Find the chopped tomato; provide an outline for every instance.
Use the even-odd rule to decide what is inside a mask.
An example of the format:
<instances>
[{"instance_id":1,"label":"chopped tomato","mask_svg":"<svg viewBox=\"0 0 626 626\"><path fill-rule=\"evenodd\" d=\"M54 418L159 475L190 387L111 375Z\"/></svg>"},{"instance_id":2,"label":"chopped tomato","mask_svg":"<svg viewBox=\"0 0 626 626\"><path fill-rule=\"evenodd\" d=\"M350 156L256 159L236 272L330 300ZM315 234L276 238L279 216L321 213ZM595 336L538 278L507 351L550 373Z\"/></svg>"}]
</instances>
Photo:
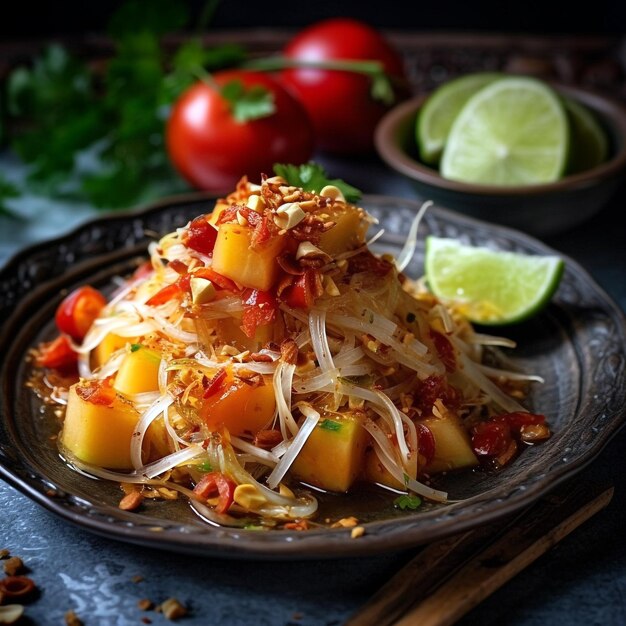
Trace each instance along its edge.
<instances>
[{"instance_id":1,"label":"chopped tomato","mask_svg":"<svg viewBox=\"0 0 626 626\"><path fill-rule=\"evenodd\" d=\"M426 413L430 413L435 402L439 398L448 408L454 408L460 406L461 402L460 394L455 388L448 384L444 376L438 376L432 375L421 381L418 381L418 386L414 401L414 406Z\"/></svg>"},{"instance_id":2,"label":"chopped tomato","mask_svg":"<svg viewBox=\"0 0 626 626\"><path fill-rule=\"evenodd\" d=\"M234 281L220 274L211 268L205 267L194 271L192 275L196 277L204 278L210 280L217 289L222 289L236 293L240 291Z\"/></svg>"},{"instance_id":3,"label":"chopped tomato","mask_svg":"<svg viewBox=\"0 0 626 626\"><path fill-rule=\"evenodd\" d=\"M321 281L318 270L309 268L300 276L296 280L293 284L285 290L281 296L287 305L293 308L302 308L307 309L313 306L316 296L319 292L319 282Z\"/></svg>"},{"instance_id":4,"label":"chopped tomato","mask_svg":"<svg viewBox=\"0 0 626 626\"><path fill-rule=\"evenodd\" d=\"M430 329L430 337L434 345L438 355L445 367L447 372L453 373L456 369L456 357L454 347L448 338L443 334L433 329Z\"/></svg>"},{"instance_id":5,"label":"chopped tomato","mask_svg":"<svg viewBox=\"0 0 626 626\"><path fill-rule=\"evenodd\" d=\"M40 345L38 351L36 358L36 364L40 367L62 370L75 366L77 359L77 354L73 350L67 336L61 335L54 340Z\"/></svg>"},{"instance_id":6,"label":"chopped tomato","mask_svg":"<svg viewBox=\"0 0 626 626\"><path fill-rule=\"evenodd\" d=\"M472 447L476 455L481 456L488 456L495 457L505 452L508 448L512 440L510 427L505 423L489 421L477 424L474 428L474 433L472 436Z\"/></svg>"},{"instance_id":7,"label":"chopped tomato","mask_svg":"<svg viewBox=\"0 0 626 626\"><path fill-rule=\"evenodd\" d=\"M433 460L435 453L435 440L431 430L425 424L417 424L419 453L425 458L425 465L429 465Z\"/></svg>"},{"instance_id":8,"label":"chopped tomato","mask_svg":"<svg viewBox=\"0 0 626 626\"><path fill-rule=\"evenodd\" d=\"M218 502L215 508L216 512L222 514L226 513L234 501L234 493L236 486L233 480L220 472L210 472L203 477L196 485L193 491L198 496L203 499L207 499L218 495Z\"/></svg>"},{"instance_id":9,"label":"chopped tomato","mask_svg":"<svg viewBox=\"0 0 626 626\"><path fill-rule=\"evenodd\" d=\"M111 379L105 379L103 380L92 380L82 383L76 387L76 391L77 395L87 402L98 405L104 405L108 406L112 405L116 397L116 392L111 383Z\"/></svg>"},{"instance_id":10,"label":"chopped tomato","mask_svg":"<svg viewBox=\"0 0 626 626\"><path fill-rule=\"evenodd\" d=\"M187 230L183 236L183 243L188 247L201 253L208 255L212 254L215 244L217 236L217 229L207 221L206 216L202 215L192 220Z\"/></svg>"},{"instance_id":11,"label":"chopped tomato","mask_svg":"<svg viewBox=\"0 0 626 626\"><path fill-rule=\"evenodd\" d=\"M81 342L94 321L106 304L106 299L99 291L89 286L83 286L71 292L61 303L56 310L55 321L59 331L68 335L76 342Z\"/></svg>"},{"instance_id":12,"label":"chopped tomato","mask_svg":"<svg viewBox=\"0 0 626 626\"><path fill-rule=\"evenodd\" d=\"M269 324L275 319L278 306L276 299L271 293L255 289L246 289L243 293L242 298L244 306L244 310L242 318L242 328L247 337L254 337L257 327Z\"/></svg>"},{"instance_id":13,"label":"chopped tomato","mask_svg":"<svg viewBox=\"0 0 626 626\"><path fill-rule=\"evenodd\" d=\"M498 415L491 418L491 421L507 424L515 436L519 436L523 427L526 426L541 424L545 424L546 419L544 415L524 412L513 412Z\"/></svg>"}]
</instances>

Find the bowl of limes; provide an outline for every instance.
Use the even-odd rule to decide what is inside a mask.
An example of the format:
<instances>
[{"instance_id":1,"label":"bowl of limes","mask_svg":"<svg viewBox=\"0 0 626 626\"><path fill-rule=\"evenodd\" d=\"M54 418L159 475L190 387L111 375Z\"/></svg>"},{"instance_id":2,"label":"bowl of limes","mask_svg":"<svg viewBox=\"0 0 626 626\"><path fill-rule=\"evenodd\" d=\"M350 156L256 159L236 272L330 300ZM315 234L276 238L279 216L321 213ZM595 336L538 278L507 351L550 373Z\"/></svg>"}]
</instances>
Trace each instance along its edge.
<instances>
[{"instance_id":1,"label":"bowl of limes","mask_svg":"<svg viewBox=\"0 0 626 626\"><path fill-rule=\"evenodd\" d=\"M529 77L485 72L465 75L449 81L430 94L417 97L396 106L381 121L376 131L375 141L379 155L390 167L412 179L420 196L443 206L493 222L508 225L538 236L550 235L581 224L599 211L614 194L623 181L626 167L626 108L615 100L582 88L551 83Z\"/></svg>"}]
</instances>

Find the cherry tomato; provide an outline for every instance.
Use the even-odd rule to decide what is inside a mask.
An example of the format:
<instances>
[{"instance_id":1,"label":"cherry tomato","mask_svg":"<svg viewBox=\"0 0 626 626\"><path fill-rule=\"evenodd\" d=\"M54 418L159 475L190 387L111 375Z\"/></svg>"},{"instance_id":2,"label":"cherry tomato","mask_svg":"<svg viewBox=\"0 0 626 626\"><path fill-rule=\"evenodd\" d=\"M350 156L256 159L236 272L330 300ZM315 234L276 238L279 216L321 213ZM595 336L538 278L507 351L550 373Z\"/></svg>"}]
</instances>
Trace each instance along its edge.
<instances>
[{"instance_id":1,"label":"cherry tomato","mask_svg":"<svg viewBox=\"0 0 626 626\"><path fill-rule=\"evenodd\" d=\"M239 70L232 70L214 73L211 85L200 81L186 91L174 105L166 129L166 142L170 159L181 175L197 188L221 193L230 191L244 174L257 181L261 173L271 174L273 164L277 162L300 164L309 160L313 147L313 129L303 105L272 77L262 73ZM275 111L267 116L243 122L236 121L229 102L218 89L234 81L240 81L244 88L259 86L269 91L273 98Z\"/></svg>"},{"instance_id":2,"label":"cherry tomato","mask_svg":"<svg viewBox=\"0 0 626 626\"><path fill-rule=\"evenodd\" d=\"M365 75L346 71L305 68L285 69L281 74L281 80L299 97L313 121L318 147L338 154L351 154L372 151L374 128L389 107L371 96L372 80ZM287 58L299 61L318 62L338 60L380 61L386 73L401 84L405 84L403 63L400 57L378 32L366 24L352 19L338 18L319 22L308 27L295 36L283 51ZM395 89L396 99L408 94L407 90Z\"/></svg>"},{"instance_id":3,"label":"cherry tomato","mask_svg":"<svg viewBox=\"0 0 626 626\"><path fill-rule=\"evenodd\" d=\"M94 321L106 304L106 299L100 292L89 286L83 286L71 292L60 304L56 311L55 320L57 326L60 331L68 335L76 342L81 342Z\"/></svg>"},{"instance_id":4,"label":"cherry tomato","mask_svg":"<svg viewBox=\"0 0 626 626\"><path fill-rule=\"evenodd\" d=\"M77 354L73 351L68 339L65 335L61 335L54 340L40 345L36 357L36 364L40 367L62 370L75 366L77 361Z\"/></svg>"},{"instance_id":5,"label":"cherry tomato","mask_svg":"<svg viewBox=\"0 0 626 626\"><path fill-rule=\"evenodd\" d=\"M510 428L507 423L489 421L480 423L474 428L474 433L471 438L473 451L479 456L497 456L506 451L512 439Z\"/></svg>"}]
</instances>

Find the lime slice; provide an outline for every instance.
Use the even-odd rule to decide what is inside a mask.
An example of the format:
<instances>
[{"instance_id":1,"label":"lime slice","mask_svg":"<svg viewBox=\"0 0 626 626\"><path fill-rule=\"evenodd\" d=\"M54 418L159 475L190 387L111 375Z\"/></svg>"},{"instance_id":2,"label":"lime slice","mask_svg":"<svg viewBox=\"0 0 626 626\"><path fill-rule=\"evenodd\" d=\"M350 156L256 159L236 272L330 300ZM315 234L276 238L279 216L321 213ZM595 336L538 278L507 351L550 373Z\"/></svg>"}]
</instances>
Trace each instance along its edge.
<instances>
[{"instance_id":1,"label":"lime slice","mask_svg":"<svg viewBox=\"0 0 626 626\"><path fill-rule=\"evenodd\" d=\"M513 77L499 80L483 88L470 98L457 117L450 131L441 162L441 173L445 178L467 182L499 186L536 184L552 182L560 178L564 171L568 159L569 133L568 119L560 99L551 88L535 79L520 77Z\"/></svg>"},{"instance_id":2,"label":"lime slice","mask_svg":"<svg viewBox=\"0 0 626 626\"><path fill-rule=\"evenodd\" d=\"M593 114L583 105L569 98L564 98L564 104L570 121L571 141L570 158L567 169L570 174L588 170L604 162L607 158L609 149L607 135Z\"/></svg>"},{"instance_id":3,"label":"lime slice","mask_svg":"<svg viewBox=\"0 0 626 626\"><path fill-rule=\"evenodd\" d=\"M469 98L486 85L500 78L501 74L484 72L471 74L454 79L441 86L432 93L424 103L417 118L416 129L416 138L421 158L424 163L436 165L439 161L452 124Z\"/></svg>"},{"instance_id":4,"label":"lime slice","mask_svg":"<svg viewBox=\"0 0 626 626\"><path fill-rule=\"evenodd\" d=\"M557 256L528 255L465 245L456 240L429 236L426 242L425 270L428 284L432 292L443 301L454 303L457 309L472 322L488 325L502 325L522 321L537 313L547 304L558 287L564 268L564 262Z\"/></svg>"}]
</instances>

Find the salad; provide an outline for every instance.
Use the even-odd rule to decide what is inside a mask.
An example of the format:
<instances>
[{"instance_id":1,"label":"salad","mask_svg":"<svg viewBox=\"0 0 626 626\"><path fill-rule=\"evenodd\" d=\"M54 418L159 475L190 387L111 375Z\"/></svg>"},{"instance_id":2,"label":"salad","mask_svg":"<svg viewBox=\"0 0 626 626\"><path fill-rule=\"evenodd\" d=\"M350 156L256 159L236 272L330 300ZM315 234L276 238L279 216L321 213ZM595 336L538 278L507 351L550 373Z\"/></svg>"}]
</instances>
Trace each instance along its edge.
<instances>
[{"instance_id":1,"label":"salad","mask_svg":"<svg viewBox=\"0 0 626 626\"><path fill-rule=\"evenodd\" d=\"M120 484L124 492L119 507L132 511L146 502L186 497L201 518L217 525L303 530L327 523L316 519L316 491L345 493L366 481L388 491L390 504L413 509L423 500L448 503L449 495L437 487L437 474L482 466L501 467L511 462L526 444L540 443L551 435L544 416L527 412L522 403L527 385L538 377L489 365L482 357L492 347L514 347L510 340L477 332L453 304L440 302L422 281L414 281L402 273L415 252L417 228L426 206L417 215L399 258L373 254L366 236L375 221L364 209L347 201L339 187L328 184L315 193L287 183L283 178L263 176L259 185L242 178L235 190L211 210L149 245L150 258L107 297L90 286L80 287L65 298L55 314L60 336L36 349L33 359L49 393L49 400L64 408L58 448L69 465L91 475Z\"/></svg>"}]
</instances>

